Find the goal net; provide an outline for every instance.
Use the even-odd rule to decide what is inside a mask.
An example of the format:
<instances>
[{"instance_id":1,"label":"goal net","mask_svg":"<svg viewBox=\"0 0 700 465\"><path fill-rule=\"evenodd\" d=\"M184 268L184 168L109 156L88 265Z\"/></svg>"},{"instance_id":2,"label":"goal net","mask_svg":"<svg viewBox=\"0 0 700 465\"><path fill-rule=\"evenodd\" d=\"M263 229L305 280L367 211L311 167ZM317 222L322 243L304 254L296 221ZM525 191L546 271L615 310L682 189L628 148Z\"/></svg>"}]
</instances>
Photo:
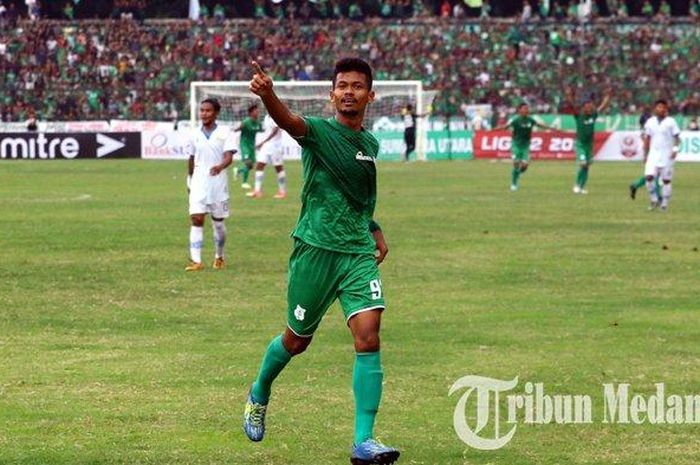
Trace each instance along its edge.
<instances>
[{"instance_id":1,"label":"goal net","mask_svg":"<svg viewBox=\"0 0 700 465\"><path fill-rule=\"evenodd\" d=\"M365 127L372 131L380 143L379 160L400 160L405 152L403 110L409 103L418 115L426 114L435 95L436 91L423 91L422 81L374 81L373 86L376 96L375 101L369 105L365 117ZM190 103L190 117L193 128L197 123L199 102L207 98L215 98L221 103L222 107L219 117L221 123L235 126L247 116L247 108L254 103L260 104L262 118L265 114L265 110L258 97L249 91L249 81L237 81L233 82L191 82ZM330 117L335 114L329 98L331 84L327 81L276 81L273 86L279 98L289 106L292 111L298 114L308 116ZM416 118L416 148L414 157L420 160L425 160L426 136L426 118ZM297 144L285 134L284 151L285 157L298 158L300 150Z\"/></svg>"}]
</instances>

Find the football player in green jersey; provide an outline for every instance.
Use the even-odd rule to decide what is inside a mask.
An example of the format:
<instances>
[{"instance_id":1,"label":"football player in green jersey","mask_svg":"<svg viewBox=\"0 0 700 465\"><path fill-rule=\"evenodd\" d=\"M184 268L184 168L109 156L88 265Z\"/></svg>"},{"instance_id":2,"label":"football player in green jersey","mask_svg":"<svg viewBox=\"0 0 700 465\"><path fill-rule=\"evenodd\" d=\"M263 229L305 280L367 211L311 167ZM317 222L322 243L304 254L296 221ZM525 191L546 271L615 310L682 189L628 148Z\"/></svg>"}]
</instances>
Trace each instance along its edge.
<instances>
[{"instance_id":1,"label":"football player in green jersey","mask_svg":"<svg viewBox=\"0 0 700 465\"><path fill-rule=\"evenodd\" d=\"M351 458L353 464L392 464L399 458L397 449L383 445L374 439L373 428L381 397L383 373L380 358L379 322L385 305L382 283L378 267L388 251L381 229L373 219L376 200L376 159L379 147L378 140L362 126L367 105L373 101L372 70L366 62L352 57L336 62L329 100L335 108L335 117L325 119L294 114L275 94L272 81L255 61L250 90L261 98L268 112L278 126L296 139L302 148L303 187L301 212L292 236L294 245L289 264L287 299L287 326L283 334L274 338L269 345L249 394L244 415L244 429L250 440L259 441L264 438L265 416L273 382L294 355L301 354L308 346L327 309L336 299L340 301L347 324L353 336L356 355L353 373L353 389L355 400L355 432Z\"/></svg>"},{"instance_id":2,"label":"football player in green jersey","mask_svg":"<svg viewBox=\"0 0 700 465\"><path fill-rule=\"evenodd\" d=\"M257 103L248 107L248 115L234 131L241 131L240 140L241 163L238 170L242 175L242 188L247 189L252 189L248 181L250 172L255 164L256 160L255 152L256 146L256 133L264 131L259 120L260 112Z\"/></svg>"},{"instance_id":3,"label":"football player in green jersey","mask_svg":"<svg viewBox=\"0 0 700 465\"><path fill-rule=\"evenodd\" d=\"M588 177L590 166L593 162L594 151L595 123L599 113L605 110L610 102L611 94L608 90L600 104L596 107L594 103L590 100L584 102L579 112L574 115L576 123L576 138L575 145L576 157L579 167L576 179L576 183L573 188L574 194L587 194L585 187Z\"/></svg>"},{"instance_id":4,"label":"football player in green jersey","mask_svg":"<svg viewBox=\"0 0 700 465\"><path fill-rule=\"evenodd\" d=\"M531 135L533 127L538 127L549 130L558 131L558 129L541 124L529 115L529 106L525 103L521 103L517 108L517 115L511 118L505 125L494 128L494 131L502 130L512 128L512 151L513 167L511 179L511 191L517 191L519 187L519 177L528 169L530 158L530 151Z\"/></svg>"}]
</instances>

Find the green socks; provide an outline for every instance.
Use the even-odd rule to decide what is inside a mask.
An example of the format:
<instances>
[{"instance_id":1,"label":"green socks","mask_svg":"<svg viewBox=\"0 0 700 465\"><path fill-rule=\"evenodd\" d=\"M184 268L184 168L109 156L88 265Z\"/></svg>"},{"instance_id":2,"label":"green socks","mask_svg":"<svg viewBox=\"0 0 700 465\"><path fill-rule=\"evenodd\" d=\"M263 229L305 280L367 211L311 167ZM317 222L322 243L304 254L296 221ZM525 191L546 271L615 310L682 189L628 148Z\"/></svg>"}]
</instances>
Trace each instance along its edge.
<instances>
[{"instance_id":1,"label":"green socks","mask_svg":"<svg viewBox=\"0 0 700 465\"><path fill-rule=\"evenodd\" d=\"M381 364L380 352L371 352L369 353L356 353L356 357L353 372L353 390L355 398L356 409L355 426L355 445L373 437L373 428L382 393L382 384L383 374Z\"/></svg>"},{"instance_id":2,"label":"green socks","mask_svg":"<svg viewBox=\"0 0 700 465\"><path fill-rule=\"evenodd\" d=\"M518 181L521 173L520 168L514 167L512 171L512 180L511 184L515 186L519 185L518 184Z\"/></svg>"},{"instance_id":3,"label":"green socks","mask_svg":"<svg viewBox=\"0 0 700 465\"><path fill-rule=\"evenodd\" d=\"M269 401L271 390L271 385L275 379L291 359L292 357L282 343L282 336L280 335L273 339L269 345L263 359L258 376L252 388L251 393L256 402L266 405Z\"/></svg>"},{"instance_id":4,"label":"green socks","mask_svg":"<svg viewBox=\"0 0 700 465\"><path fill-rule=\"evenodd\" d=\"M576 183L579 187L583 189L585 187L588 177L588 168L580 167L578 171Z\"/></svg>"},{"instance_id":5,"label":"green socks","mask_svg":"<svg viewBox=\"0 0 700 465\"><path fill-rule=\"evenodd\" d=\"M243 183L247 183L249 178L250 170L247 165L244 164L241 168L242 180Z\"/></svg>"},{"instance_id":6,"label":"green socks","mask_svg":"<svg viewBox=\"0 0 700 465\"><path fill-rule=\"evenodd\" d=\"M381 364L380 352L372 352L370 353L356 353L356 357L353 372L353 390L355 398L356 413L355 418L355 445L373 437L373 427L381 398L383 374ZM266 405L269 401L272 383L292 358L285 348L280 335L273 339L269 345L263 359L258 377L253 385L251 392L254 401Z\"/></svg>"},{"instance_id":7,"label":"green socks","mask_svg":"<svg viewBox=\"0 0 700 465\"><path fill-rule=\"evenodd\" d=\"M646 176L642 176L636 181L631 184L635 189L639 189L645 186L646 184ZM658 196L661 197L661 188L658 181L658 178L655 178L656 191Z\"/></svg>"}]
</instances>

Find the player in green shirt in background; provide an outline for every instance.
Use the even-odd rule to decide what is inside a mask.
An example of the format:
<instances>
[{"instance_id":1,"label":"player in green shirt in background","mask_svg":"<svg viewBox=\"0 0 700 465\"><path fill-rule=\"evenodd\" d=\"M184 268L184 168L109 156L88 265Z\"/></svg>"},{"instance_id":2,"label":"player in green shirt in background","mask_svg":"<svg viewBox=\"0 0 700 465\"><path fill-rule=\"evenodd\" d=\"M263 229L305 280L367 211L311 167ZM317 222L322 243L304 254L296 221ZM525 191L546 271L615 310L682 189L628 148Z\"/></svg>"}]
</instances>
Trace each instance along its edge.
<instances>
[{"instance_id":1,"label":"player in green shirt in background","mask_svg":"<svg viewBox=\"0 0 700 465\"><path fill-rule=\"evenodd\" d=\"M588 194L585 188L588 178L590 166L593 162L594 152L595 123L599 113L605 110L609 104L611 95L608 89L602 101L597 108L591 100L585 101L581 108L580 112L574 115L576 123L576 138L575 145L576 157L579 167L573 192L576 194Z\"/></svg>"},{"instance_id":2,"label":"player in green shirt in background","mask_svg":"<svg viewBox=\"0 0 700 465\"><path fill-rule=\"evenodd\" d=\"M373 427L381 397L383 373L380 358L380 319L385 306L382 284L378 267L388 251L381 229L373 220L376 200L376 161L379 145L375 137L362 126L366 107L374 98L371 66L359 59L350 58L337 61L329 99L336 109L335 117L327 119L296 115L275 95L272 81L254 61L255 74L249 89L261 98L270 115L279 127L296 139L302 148L303 187L301 212L292 236L295 243L289 263L287 298L287 328L269 344L256 379L249 394L244 415L244 430L251 441L262 441L265 430L265 417L273 382L293 356L300 354L307 348L327 309L336 299L340 301L347 324L352 334L356 353L353 374L353 389L355 400L355 432L351 460L353 465L392 464L399 458L399 451L375 441Z\"/></svg>"},{"instance_id":3,"label":"player in green shirt in background","mask_svg":"<svg viewBox=\"0 0 700 465\"><path fill-rule=\"evenodd\" d=\"M256 159L255 155L256 139L256 134L263 131L262 126L259 120L260 112L258 104L253 104L248 109L248 115L235 131L241 131L240 140L241 163L238 169L242 175L242 188L251 190L251 186L248 182L250 172L255 164Z\"/></svg>"},{"instance_id":4,"label":"player in green shirt in background","mask_svg":"<svg viewBox=\"0 0 700 465\"><path fill-rule=\"evenodd\" d=\"M530 146L532 129L535 127L557 131L557 129L541 124L529 115L529 106L525 103L521 103L517 108L517 115L511 118L505 125L494 128L494 131L502 130L512 128L512 142L511 146L513 163L513 166L510 191L517 191L519 187L519 177L528 169L530 158Z\"/></svg>"}]
</instances>

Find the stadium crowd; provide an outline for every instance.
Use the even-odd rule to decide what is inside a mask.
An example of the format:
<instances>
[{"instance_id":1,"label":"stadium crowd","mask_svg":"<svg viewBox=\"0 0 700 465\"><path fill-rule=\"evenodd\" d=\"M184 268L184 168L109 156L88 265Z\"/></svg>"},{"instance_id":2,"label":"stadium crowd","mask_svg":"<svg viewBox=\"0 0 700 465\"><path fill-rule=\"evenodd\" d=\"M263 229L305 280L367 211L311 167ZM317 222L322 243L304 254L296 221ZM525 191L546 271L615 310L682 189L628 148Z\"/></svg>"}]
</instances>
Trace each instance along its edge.
<instances>
[{"instance_id":1,"label":"stadium crowd","mask_svg":"<svg viewBox=\"0 0 700 465\"><path fill-rule=\"evenodd\" d=\"M519 15L563 18L568 17L592 15L603 17L628 16L652 16L659 13L680 16L700 13L700 0L254 0L242 1L220 0L109 0L92 1L72 0L0 0L0 16L16 17L24 13L33 18L43 17L55 19L119 18L123 15L139 19L146 18L183 18L193 15L209 18L272 18L328 19L348 17L359 21L368 17L401 18L438 16L445 17L477 17L481 16L510 17Z\"/></svg>"},{"instance_id":2,"label":"stadium crowd","mask_svg":"<svg viewBox=\"0 0 700 465\"><path fill-rule=\"evenodd\" d=\"M676 110L689 114L700 114L700 65L693 57L700 45L700 30L693 22L612 23L568 23L494 20L416 19L409 21L374 19L370 23L346 19L286 22L283 28L276 19L194 22L183 20L137 22L129 20L55 22L44 20L24 21L0 30L0 116L3 121L24 121L33 110L44 120L107 119L111 118L168 120L189 117L188 83L193 80L249 80L249 60L258 58L277 79L329 79L333 62L339 57L352 53L369 60L376 68L376 79L422 79L427 87L440 91L433 106L434 113L458 115L464 103L489 103L504 112L523 100L529 102L537 112L570 112L574 103L610 87L615 95L611 111L635 113L660 95L671 100ZM351 36L353 49L347 48Z\"/></svg>"}]
</instances>

